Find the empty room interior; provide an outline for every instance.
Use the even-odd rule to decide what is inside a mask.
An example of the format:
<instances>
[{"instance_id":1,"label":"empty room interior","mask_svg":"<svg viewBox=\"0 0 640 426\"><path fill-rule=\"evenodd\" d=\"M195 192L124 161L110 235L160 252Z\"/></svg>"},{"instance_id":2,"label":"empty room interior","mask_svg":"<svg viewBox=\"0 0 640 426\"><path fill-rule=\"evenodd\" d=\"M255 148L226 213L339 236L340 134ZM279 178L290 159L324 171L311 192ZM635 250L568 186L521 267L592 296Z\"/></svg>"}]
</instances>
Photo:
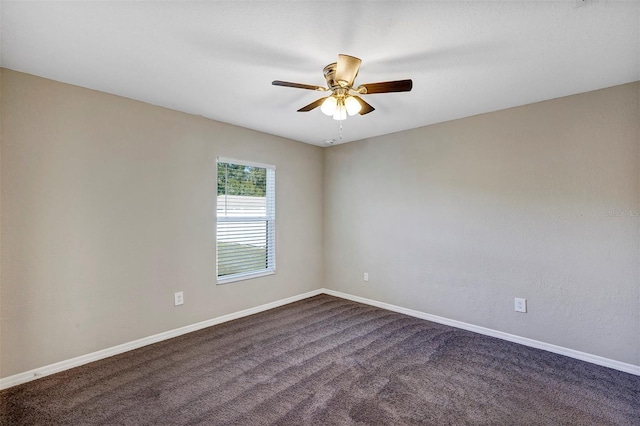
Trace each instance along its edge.
<instances>
[{"instance_id":1,"label":"empty room interior","mask_svg":"<svg viewBox=\"0 0 640 426\"><path fill-rule=\"evenodd\" d=\"M315 425L346 424L564 424L639 425L640 420L640 2L609 0L477 1L439 2L290 1L141 2L1 2L0 11L0 424L144 424Z\"/></svg>"}]
</instances>

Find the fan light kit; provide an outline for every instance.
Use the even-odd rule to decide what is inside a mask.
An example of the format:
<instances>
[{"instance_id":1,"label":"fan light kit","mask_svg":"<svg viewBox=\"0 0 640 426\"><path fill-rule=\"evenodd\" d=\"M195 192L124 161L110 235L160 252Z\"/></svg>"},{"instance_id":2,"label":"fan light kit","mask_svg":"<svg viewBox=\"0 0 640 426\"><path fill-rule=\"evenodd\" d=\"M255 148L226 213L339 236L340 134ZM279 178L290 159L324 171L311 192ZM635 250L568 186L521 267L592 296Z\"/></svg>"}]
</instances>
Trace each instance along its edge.
<instances>
[{"instance_id":1,"label":"fan light kit","mask_svg":"<svg viewBox=\"0 0 640 426\"><path fill-rule=\"evenodd\" d=\"M354 81L357 75L362 61L358 58L349 55L339 54L337 62L327 65L324 69L324 76L327 83L327 87L309 85L276 80L272 82L273 85L319 91L330 91L332 95L317 100L299 109L298 112L307 112L319 107L324 114L331 116L336 120L344 120L349 116L357 114L364 115L376 110L358 95L395 92L407 92L412 90L412 80L408 79L375 83L363 84L354 88Z\"/></svg>"}]
</instances>

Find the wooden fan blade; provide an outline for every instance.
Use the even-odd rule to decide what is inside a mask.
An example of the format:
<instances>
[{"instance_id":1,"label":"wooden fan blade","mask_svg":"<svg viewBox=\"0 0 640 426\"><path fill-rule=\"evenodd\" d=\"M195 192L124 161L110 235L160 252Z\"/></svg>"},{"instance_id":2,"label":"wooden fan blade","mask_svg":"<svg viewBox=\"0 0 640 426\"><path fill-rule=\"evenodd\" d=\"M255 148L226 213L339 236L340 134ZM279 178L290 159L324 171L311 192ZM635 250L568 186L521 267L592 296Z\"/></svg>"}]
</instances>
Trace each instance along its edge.
<instances>
[{"instance_id":1,"label":"wooden fan blade","mask_svg":"<svg viewBox=\"0 0 640 426\"><path fill-rule=\"evenodd\" d=\"M361 59L347 55L339 54L336 68L335 79L342 87L351 87L358 73L361 62Z\"/></svg>"},{"instance_id":2,"label":"wooden fan blade","mask_svg":"<svg viewBox=\"0 0 640 426\"><path fill-rule=\"evenodd\" d=\"M272 82L272 85L279 86L303 89L321 91L326 91L327 89L323 87L303 84L289 82L276 80Z\"/></svg>"},{"instance_id":3,"label":"wooden fan blade","mask_svg":"<svg viewBox=\"0 0 640 426\"><path fill-rule=\"evenodd\" d=\"M364 115L371 112L375 110L376 109L366 102L361 98L357 96L353 96L359 103L361 105L361 109L359 112L360 115Z\"/></svg>"},{"instance_id":4,"label":"wooden fan blade","mask_svg":"<svg viewBox=\"0 0 640 426\"><path fill-rule=\"evenodd\" d=\"M299 109L298 112L307 112L312 110L320 106L321 106L325 99L327 99L326 96L325 98L321 98Z\"/></svg>"},{"instance_id":5,"label":"wooden fan blade","mask_svg":"<svg viewBox=\"0 0 640 426\"><path fill-rule=\"evenodd\" d=\"M374 94L378 93L401 92L406 92L412 90L412 82L411 78L406 80L402 80L383 82L364 84L358 87L358 91L362 94ZM361 87L365 90L360 91Z\"/></svg>"}]
</instances>

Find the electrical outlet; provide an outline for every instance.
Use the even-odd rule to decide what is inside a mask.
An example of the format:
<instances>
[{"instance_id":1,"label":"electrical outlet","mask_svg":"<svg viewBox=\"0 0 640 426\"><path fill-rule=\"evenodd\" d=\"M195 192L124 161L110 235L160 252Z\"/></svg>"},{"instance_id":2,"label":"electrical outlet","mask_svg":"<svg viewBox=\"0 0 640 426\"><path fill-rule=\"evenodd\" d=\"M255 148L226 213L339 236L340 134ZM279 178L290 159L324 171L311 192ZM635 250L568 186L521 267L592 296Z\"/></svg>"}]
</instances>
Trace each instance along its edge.
<instances>
[{"instance_id":1,"label":"electrical outlet","mask_svg":"<svg viewBox=\"0 0 640 426\"><path fill-rule=\"evenodd\" d=\"M184 302L183 292L182 291L174 293L174 306L182 305Z\"/></svg>"},{"instance_id":2,"label":"electrical outlet","mask_svg":"<svg viewBox=\"0 0 640 426\"><path fill-rule=\"evenodd\" d=\"M363 278L365 282L368 282L369 281L369 277L368 272L367 274L365 271L364 276Z\"/></svg>"},{"instance_id":3,"label":"electrical outlet","mask_svg":"<svg viewBox=\"0 0 640 426\"><path fill-rule=\"evenodd\" d=\"M527 311L526 303L526 299L522 298L515 298L515 311L518 312L526 313Z\"/></svg>"}]
</instances>

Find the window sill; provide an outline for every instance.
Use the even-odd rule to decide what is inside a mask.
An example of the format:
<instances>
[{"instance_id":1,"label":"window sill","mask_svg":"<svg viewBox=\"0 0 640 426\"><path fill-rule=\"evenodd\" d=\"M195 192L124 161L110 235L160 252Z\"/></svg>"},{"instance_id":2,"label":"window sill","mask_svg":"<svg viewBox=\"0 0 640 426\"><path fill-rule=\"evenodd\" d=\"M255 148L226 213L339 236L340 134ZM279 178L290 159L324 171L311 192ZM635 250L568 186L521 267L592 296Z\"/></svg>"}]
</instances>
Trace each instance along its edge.
<instances>
[{"instance_id":1,"label":"window sill","mask_svg":"<svg viewBox=\"0 0 640 426\"><path fill-rule=\"evenodd\" d=\"M217 278L217 285L226 284L239 281L247 280L275 274L275 270L265 270L261 271L248 273L225 276Z\"/></svg>"}]
</instances>

